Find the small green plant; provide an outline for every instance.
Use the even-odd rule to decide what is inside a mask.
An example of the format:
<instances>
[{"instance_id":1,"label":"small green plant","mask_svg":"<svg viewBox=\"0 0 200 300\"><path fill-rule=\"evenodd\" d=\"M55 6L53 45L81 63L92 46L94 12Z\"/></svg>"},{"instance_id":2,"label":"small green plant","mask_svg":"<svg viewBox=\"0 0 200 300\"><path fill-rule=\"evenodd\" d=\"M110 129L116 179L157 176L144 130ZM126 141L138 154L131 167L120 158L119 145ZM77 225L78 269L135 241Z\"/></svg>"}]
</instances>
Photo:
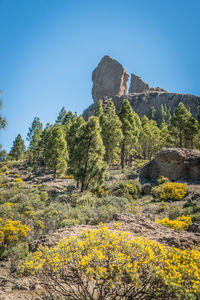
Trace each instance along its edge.
<instances>
[{"instance_id":1,"label":"small green plant","mask_svg":"<svg viewBox=\"0 0 200 300\"><path fill-rule=\"evenodd\" d=\"M117 196L133 198L133 199L137 199L140 195L142 191L141 185L138 181L134 180L127 180L125 181L121 181L116 183L111 187L112 191L112 194Z\"/></svg>"}]
</instances>

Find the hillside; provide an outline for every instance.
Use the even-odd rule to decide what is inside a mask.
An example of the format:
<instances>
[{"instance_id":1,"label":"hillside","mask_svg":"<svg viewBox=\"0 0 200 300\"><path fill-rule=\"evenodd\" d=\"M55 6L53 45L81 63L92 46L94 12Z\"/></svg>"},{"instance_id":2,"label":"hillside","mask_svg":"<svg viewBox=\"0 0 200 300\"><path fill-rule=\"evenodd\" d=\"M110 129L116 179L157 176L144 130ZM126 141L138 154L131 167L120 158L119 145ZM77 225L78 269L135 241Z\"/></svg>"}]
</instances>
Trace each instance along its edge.
<instances>
[{"instance_id":1,"label":"hillside","mask_svg":"<svg viewBox=\"0 0 200 300\"><path fill-rule=\"evenodd\" d=\"M1 276L0 295L1 299L51 299L46 297L46 293L39 279L30 277L18 278L16 271L19 260L27 254L20 252L28 246L30 252L36 251L40 244L45 246L52 247L58 243L60 239L69 237L73 235L80 235L82 230L88 229L94 230L99 228L98 222L106 223L108 228L115 231L116 223L120 224L121 232L129 232L132 239L136 237L144 237L167 246L183 249L193 248L200 245L200 234L199 230L186 231L174 230L155 223L155 220L164 218L175 219L183 215L192 214L193 221L199 220L199 209L200 189L199 185L188 185L186 196L182 199L164 202L154 197L147 184L141 186L138 180L139 171L144 162L143 160L137 160L132 167L127 167L122 171L117 168L110 168L110 178L104 182L103 186L99 191L81 193L76 187L74 179L66 176L62 178L53 178L53 172L39 170L35 173L31 171L25 163L10 162L2 164L0 209L2 218L12 218L13 215L31 228L28 239L18 241L16 245L8 244L8 250L11 256L8 260L4 251L1 264Z\"/></svg>"}]
</instances>

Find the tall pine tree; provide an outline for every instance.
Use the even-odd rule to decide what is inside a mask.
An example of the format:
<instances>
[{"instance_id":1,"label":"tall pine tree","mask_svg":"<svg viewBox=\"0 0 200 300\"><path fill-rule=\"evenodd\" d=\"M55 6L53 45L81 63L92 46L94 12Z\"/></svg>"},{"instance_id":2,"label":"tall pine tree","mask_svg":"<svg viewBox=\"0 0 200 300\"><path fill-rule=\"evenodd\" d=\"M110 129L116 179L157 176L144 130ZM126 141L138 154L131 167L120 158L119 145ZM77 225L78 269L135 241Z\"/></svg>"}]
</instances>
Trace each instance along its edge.
<instances>
[{"instance_id":1,"label":"tall pine tree","mask_svg":"<svg viewBox=\"0 0 200 300\"><path fill-rule=\"evenodd\" d=\"M92 115L89 120L80 127L76 135L75 141L75 145L73 155L73 167L72 171L74 176L77 181L81 183L81 192L89 188L96 188L100 186L104 180L106 173L107 168L107 164L103 160L105 152L101 135L101 131L98 118Z\"/></svg>"},{"instance_id":2,"label":"tall pine tree","mask_svg":"<svg viewBox=\"0 0 200 300\"><path fill-rule=\"evenodd\" d=\"M116 115L114 103L112 101L108 101L106 106L104 112L101 113L99 118L100 120L101 129L101 133L105 150L105 160L108 164L117 161L120 153L121 147L121 143L123 138L122 129L122 125L120 120L118 116Z\"/></svg>"},{"instance_id":3,"label":"tall pine tree","mask_svg":"<svg viewBox=\"0 0 200 300\"><path fill-rule=\"evenodd\" d=\"M63 129L63 126L56 124L46 129L45 136L45 143L44 156L45 166L54 171L54 175L56 176L60 176L66 171L67 167L68 154L66 138L65 137L65 133Z\"/></svg>"},{"instance_id":4,"label":"tall pine tree","mask_svg":"<svg viewBox=\"0 0 200 300\"><path fill-rule=\"evenodd\" d=\"M13 145L9 153L9 158L16 160L20 160L24 159L25 155L25 146L24 141L21 136L22 135L18 134L13 143Z\"/></svg>"},{"instance_id":5,"label":"tall pine tree","mask_svg":"<svg viewBox=\"0 0 200 300\"><path fill-rule=\"evenodd\" d=\"M128 100L126 98L123 103L122 107L119 113L119 117L121 121L122 125L123 141L122 139L121 148L121 167L124 168L125 160L128 161L128 156L130 153L131 148L136 146L138 142L138 138L139 136L141 123L139 117L133 110Z\"/></svg>"},{"instance_id":6,"label":"tall pine tree","mask_svg":"<svg viewBox=\"0 0 200 300\"><path fill-rule=\"evenodd\" d=\"M174 136L179 139L179 145L181 149L183 146L184 136L186 133L189 120L191 117L191 113L190 113L182 102L180 102L171 119L171 131Z\"/></svg>"},{"instance_id":7,"label":"tall pine tree","mask_svg":"<svg viewBox=\"0 0 200 300\"><path fill-rule=\"evenodd\" d=\"M39 154L40 150L39 147L39 143L41 138L42 128L43 127L41 121L40 123L40 119L37 117L35 117L32 123L28 133L27 135L27 139L29 142L29 148L27 152L27 158L28 162L35 166L39 164Z\"/></svg>"}]
</instances>

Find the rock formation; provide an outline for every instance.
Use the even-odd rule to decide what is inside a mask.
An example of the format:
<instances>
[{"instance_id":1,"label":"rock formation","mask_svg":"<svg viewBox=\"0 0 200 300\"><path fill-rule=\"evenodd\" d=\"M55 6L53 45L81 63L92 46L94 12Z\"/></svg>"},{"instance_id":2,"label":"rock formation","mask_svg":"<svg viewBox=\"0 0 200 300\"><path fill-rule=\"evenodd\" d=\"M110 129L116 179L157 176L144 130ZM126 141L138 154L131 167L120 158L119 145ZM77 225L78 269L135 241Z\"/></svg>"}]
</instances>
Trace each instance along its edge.
<instances>
[{"instance_id":1,"label":"rock formation","mask_svg":"<svg viewBox=\"0 0 200 300\"><path fill-rule=\"evenodd\" d=\"M115 103L116 111L119 112L123 101L126 97L128 99L135 112L141 117L145 115L150 118L151 114L151 110L154 105L156 112L156 119L158 122L161 110L161 105L165 105L173 113L180 102L183 102L186 107L192 113L193 117L197 118L198 112L197 108L200 103L200 97L186 94L170 93L158 87L156 88L152 88L139 77L131 73L131 82L128 95L126 95L127 89L127 81L129 76L121 64L108 56L104 56L98 66L93 72L92 77L93 82L92 95L95 103L88 107L83 113L84 118L86 119L93 114L99 100L101 99L105 102L109 99Z\"/></svg>"},{"instance_id":2,"label":"rock formation","mask_svg":"<svg viewBox=\"0 0 200 300\"><path fill-rule=\"evenodd\" d=\"M141 181L147 180L156 181L161 176L167 177L171 181L200 182L200 151L183 149L175 148L169 148L167 149L163 149L156 154L155 158L141 168L139 175Z\"/></svg>"},{"instance_id":3,"label":"rock formation","mask_svg":"<svg viewBox=\"0 0 200 300\"><path fill-rule=\"evenodd\" d=\"M198 115L198 110L197 108L200 103L200 97L194 96L195 95L182 94L162 92L152 91L147 92L131 94L120 96L122 97L114 96L103 100L105 101L109 99L113 101L116 107L116 111L119 112L124 99L128 99L135 112L141 117L145 115L150 118L151 114L151 108L154 106L156 110L158 117L161 112L161 105L166 105L170 110L172 114L175 111L179 103L182 102L196 119ZM93 114L97 104L93 104L87 108L83 113L84 118L86 119Z\"/></svg>"},{"instance_id":4,"label":"rock formation","mask_svg":"<svg viewBox=\"0 0 200 300\"><path fill-rule=\"evenodd\" d=\"M93 85L92 92L93 99L95 104L104 97L106 96L111 97L115 95L120 96L125 95L127 92L127 83L129 76L127 72L120 63L108 56L104 56L99 64L95 70L93 71L92 76Z\"/></svg>"},{"instance_id":5,"label":"rock formation","mask_svg":"<svg viewBox=\"0 0 200 300\"><path fill-rule=\"evenodd\" d=\"M138 76L134 75L136 74L131 74L131 81L129 91L129 93L140 93L150 90L150 86L146 83Z\"/></svg>"}]
</instances>

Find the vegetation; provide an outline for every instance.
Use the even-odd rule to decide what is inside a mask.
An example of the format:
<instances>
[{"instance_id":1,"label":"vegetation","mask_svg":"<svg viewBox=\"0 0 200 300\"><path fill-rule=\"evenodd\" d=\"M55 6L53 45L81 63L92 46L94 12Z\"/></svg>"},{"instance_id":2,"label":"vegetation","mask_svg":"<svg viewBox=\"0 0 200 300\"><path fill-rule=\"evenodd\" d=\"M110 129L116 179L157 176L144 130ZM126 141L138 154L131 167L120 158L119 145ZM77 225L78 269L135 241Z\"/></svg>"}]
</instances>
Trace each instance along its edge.
<instances>
[{"instance_id":1,"label":"vegetation","mask_svg":"<svg viewBox=\"0 0 200 300\"><path fill-rule=\"evenodd\" d=\"M41 247L34 253L20 266L19 274L33 274L40 277L43 284L52 295L68 296L71 299L125 299L128 297L134 299L175 299L197 299L200 295L200 268L199 264L200 256L198 249L190 250L181 250L174 248L168 248L156 242L141 238L130 239L128 233L119 231L115 232L109 230L105 225L96 230L89 230L83 231L80 237L72 237L63 240L56 246L52 248L45 247Z\"/></svg>"},{"instance_id":2,"label":"vegetation","mask_svg":"<svg viewBox=\"0 0 200 300\"><path fill-rule=\"evenodd\" d=\"M187 184L178 183L174 182L165 182L157 186L152 189L153 197L154 195L155 199L158 199L166 201L173 201L182 200L187 194Z\"/></svg>"},{"instance_id":3,"label":"vegetation","mask_svg":"<svg viewBox=\"0 0 200 300\"><path fill-rule=\"evenodd\" d=\"M191 216L186 216L182 215L175 220L170 220L167 218L161 219L157 219L155 222L162 225L175 230L182 231L187 229L192 222Z\"/></svg>"},{"instance_id":4,"label":"vegetation","mask_svg":"<svg viewBox=\"0 0 200 300\"><path fill-rule=\"evenodd\" d=\"M50 236L52 232L60 228L78 225L95 225L113 220L115 214L144 215L152 220L169 228L180 231L186 230L192 221L200 220L200 207L198 201L184 199L187 194L187 185L170 181L163 176L158 179L158 185L152 188L151 195L142 195L142 186L136 178L140 169L163 147L177 146L200 148L199 140L200 132L198 123L181 103L172 116L168 107L161 107L159 122L156 122L158 112L152 108L150 119L145 116L141 120L133 110L128 100L124 100L120 113L116 114L114 104L110 101L98 103L94 116L85 121L83 117L62 108L54 125L48 124L44 127L37 116L33 121L28 132L29 145L26 151L22 137L18 135L8 156L5 154L0 165L0 259L8 258L12 263L11 271L16 272L16 266L20 263L19 272L20 276L31 275L38 276L51 295L51 299L66 297L70 299L173 299L198 299L200 295L200 272L199 265L200 253L198 248L183 250L164 246L158 243L142 238L131 239L127 233L120 230L117 224L113 231L104 226L95 227L99 229L83 231L81 235L63 240L55 247L40 247L33 254L29 249L34 249L35 241L40 239L43 235ZM0 127L4 127L5 121Z\"/></svg>"},{"instance_id":5,"label":"vegetation","mask_svg":"<svg viewBox=\"0 0 200 300\"><path fill-rule=\"evenodd\" d=\"M77 132L75 142L75 146L73 156L73 164L72 173L77 181L81 183L81 190L82 192L89 187L94 188L99 187L103 183L106 174L107 164L103 161L105 150L101 136L101 132L99 122L97 117L91 117L88 122L82 125Z\"/></svg>"},{"instance_id":6,"label":"vegetation","mask_svg":"<svg viewBox=\"0 0 200 300\"><path fill-rule=\"evenodd\" d=\"M24 159L25 155L25 145L23 140L20 134L18 134L15 140L14 139L13 145L9 154L9 157L12 159L16 160L20 160Z\"/></svg>"}]
</instances>

